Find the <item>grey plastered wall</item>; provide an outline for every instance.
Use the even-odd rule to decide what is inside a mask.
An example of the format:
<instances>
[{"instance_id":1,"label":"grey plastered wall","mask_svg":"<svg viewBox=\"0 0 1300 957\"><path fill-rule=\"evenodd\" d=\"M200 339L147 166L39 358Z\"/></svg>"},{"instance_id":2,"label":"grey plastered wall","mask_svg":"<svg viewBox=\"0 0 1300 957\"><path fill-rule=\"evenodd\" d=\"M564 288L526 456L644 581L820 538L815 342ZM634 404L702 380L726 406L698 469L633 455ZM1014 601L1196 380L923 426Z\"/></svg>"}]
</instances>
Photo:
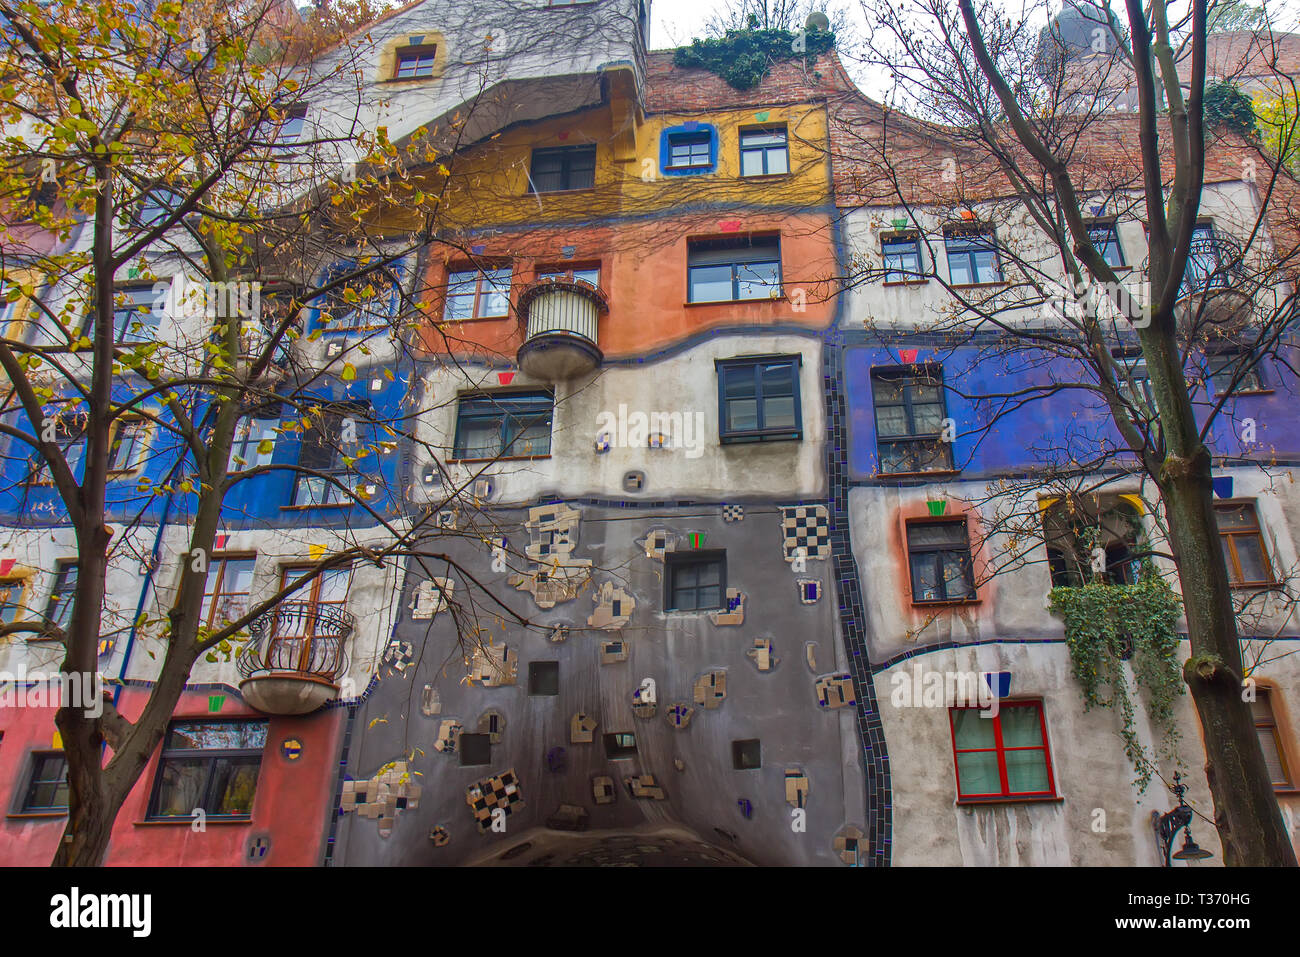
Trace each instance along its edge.
<instances>
[{"instance_id":1,"label":"grey plastered wall","mask_svg":"<svg viewBox=\"0 0 1300 957\"><path fill-rule=\"evenodd\" d=\"M393 637L413 643L417 665L402 675L384 675L358 710L345 774L363 781L385 764L411 754L423 792L417 809L400 811L390 837L381 837L377 823L348 813L339 821L335 863L369 865L462 864L497 858L524 841L556 843L544 822L564 803L582 806L589 814L587 834L683 834L756 864L839 864L831 841L846 823L862 827L864 793L852 707L829 712L819 708L804 643L816 642L817 675L843 668L828 561L809 560L802 574L784 560L779 505L746 501L742 521L725 522L720 504L620 507L570 502L583 513L574 557L593 560L592 582L575 600L539 610L529 593L505 586L506 573L492 573L490 547L462 540L437 540L434 550L444 550L539 626L533 629L491 621L485 605L480 622L518 654L518 684L494 689L469 684L451 616L444 610L431 622L409 615L414 589L429 573L413 565L405 585L402 616ZM726 549L728 585L746 594L744 625L715 626L706 614L663 614L663 562L647 557L637 540L656 527L681 535L703 531L706 549ZM467 785L508 768L516 769L526 806L508 818L506 834L479 834L464 799ZM486 766L460 767L459 756L439 753L432 748L442 719L455 717L471 732L488 709L502 713L507 725ZM595 592L608 579L625 587L637 604L621 635L631 643L627 662L600 665L600 641L615 633L587 627ZM691 702L695 678L718 667L727 671L727 698L718 710L698 709L686 730L672 729L664 715L672 702ZM783 785L786 767L802 767L811 783L805 832L795 832ZM559 661L559 696L528 696L528 663L542 660ZM633 800L622 781L637 773L652 773L668 794L664 801ZM763 766L756 770L733 770L731 742L760 738ZM655 678L659 708L653 719L634 716L631 697L645 678ZM601 734L634 732L639 752L635 758L607 760ZM527 514L514 511L493 516L509 539L510 565L528 535L517 525ZM746 655L757 637L771 637L780 663L763 674ZM569 743L569 719L580 710L599 721L592 744ZM596 807L590 785L596 774L614 778L616 803ZM421 688L431 682L441 694L442 715L427 718L420 711ZM799 578L821 580L823 593L816 604L800 603ZM559 774L546 769L546 752L556 745L566 749L567 769ZM559 644L546 640L550 623L569 624L570 636ZM428 833L437 824L449 830L450 844L434 848ZM737 801L750 800L753 817L744 819ZM510 859L526 864L539 855L534 850ZM464 583L457 580L455 599L464 600Z\"/></svg>"}]
</instances>

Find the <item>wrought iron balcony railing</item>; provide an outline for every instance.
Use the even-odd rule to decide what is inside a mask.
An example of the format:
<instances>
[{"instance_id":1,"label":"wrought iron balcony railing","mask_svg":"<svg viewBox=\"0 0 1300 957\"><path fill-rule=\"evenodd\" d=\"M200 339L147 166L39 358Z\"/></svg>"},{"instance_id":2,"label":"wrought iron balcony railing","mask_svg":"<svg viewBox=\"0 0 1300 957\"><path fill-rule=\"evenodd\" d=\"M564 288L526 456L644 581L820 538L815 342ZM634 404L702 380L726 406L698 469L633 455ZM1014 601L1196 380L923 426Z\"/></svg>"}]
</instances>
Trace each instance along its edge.
<instances>
[{"instance_id":1,"label":"wrought iron balcony railing","mask_svg":"<svg viewBox=\"0 0 1300 957\"><path fill-rule=\"evenodd\" d=\"M1233 288L1240 279L1242 272L1241 254L1234 244L1219 236L1193 238L1189 248L1189 253L1179 293L1180 298L1215 290Z\"/></svg>"},{"instance_id":2,"label":"wrought iron balcony railing","mask_svg":"<svg viewBox=\"0 0 1300 957\"><path fill-rule=\"evenodd\" d=\"M352 618L338 606L304 601L284 601L271 611L255 620L250 628L252 635L238 659L238 668L242 678L277 677L299 677L332 683L346 672L348 664L346 641L352 630Z\"/></svg>"}]
</instances>

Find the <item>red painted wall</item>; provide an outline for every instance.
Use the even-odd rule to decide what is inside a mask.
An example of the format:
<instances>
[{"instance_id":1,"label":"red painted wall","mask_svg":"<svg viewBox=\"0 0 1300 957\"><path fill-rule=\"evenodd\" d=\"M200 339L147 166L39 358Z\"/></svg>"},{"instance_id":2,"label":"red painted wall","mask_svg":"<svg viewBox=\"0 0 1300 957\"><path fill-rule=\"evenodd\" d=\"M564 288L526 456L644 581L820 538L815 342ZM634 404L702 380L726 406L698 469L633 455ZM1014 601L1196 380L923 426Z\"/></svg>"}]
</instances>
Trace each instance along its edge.
<instances>
[{"instance_id":1,"label":"red painted wall","mask_svg":"<svg viewBox=\"0 0 1300 957\"><path fill-rule=\"evenodd\" d=\"M270 837L270 849L257 863L272 866L314 866L320 863L333 805L335 778L345 710L332 709L301 717L271 717L250 822L208 823L205 832L194 832L190 822L143 823L158 766L158 752L154 754L117 816L106 862L110 865L205 866L236 866L245 864L247 843L255 836ZM0 844L0 866L45 866L51 861L67 817L19 819L11 813L26 783L30 751L51 749L54 730L54 708L0 707L0 800L5 816ZM185 692L174 714L179 719L264 717L244 704L236 695L227 694L219 713L209 712L209 691ZM118 709L129 718L137 717L148 697L145 689L125 688ZM295 737L304 746L296 762L284 757L281 743Z\"/></svg>"}]
</instances>

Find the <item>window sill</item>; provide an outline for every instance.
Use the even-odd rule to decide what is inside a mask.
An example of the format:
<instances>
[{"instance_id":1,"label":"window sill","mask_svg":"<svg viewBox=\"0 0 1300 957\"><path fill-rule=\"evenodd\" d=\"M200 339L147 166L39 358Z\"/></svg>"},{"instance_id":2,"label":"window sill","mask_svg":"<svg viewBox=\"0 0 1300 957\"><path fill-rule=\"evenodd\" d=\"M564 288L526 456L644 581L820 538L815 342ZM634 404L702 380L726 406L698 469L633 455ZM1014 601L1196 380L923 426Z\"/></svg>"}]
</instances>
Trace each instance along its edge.
<instances>
[{"instance_id":1,"label":"window sill","mask_svg":"<svg viewBox=\"0 0 1300 957\"><path fill-rule=\"evenodd\" d=\"M388 325L373 325L375 326L355 327L339 327L335 328L317 327L309 331L307 335L309 336L313 333L319 333L321 338L363 333L367 334L387 329Z\"/></svg>"},{"instance_id":2,"label":"window sill","mask_svg":"<svg viewBox=\"0 0 1300 957\"><path fill-rule=\"evenodd\" d=\"M6 818L10 820L47 820L67 817L67 810L62 811L22 812L7 813Z\"/></svg>"},{"instance_id":3,"label":"window sill","mask_svg":"<svg viewBox=\"0 0 1300 957\"><path fill-rule=\"evenodd\" d=\"M946 469L942 470L930 470L914 472L883 472L879 473L880 477L899 478L916 478L947 477L960 475L960 470L954 469Z\"/></svg>"},{"instance_id":4,"label":"window sill","mask_svg":"<svg viewBox=\"0 0 1300 957\"><path fill-rule=\"evenodd\" d=\"M280 510L293 511L303 511L311 509L330 508L349 508L353 507L358 503L350 501L342 503L328 503L297 505L288 505L280 506Z\"/></svg>"},{"instance_id":5,"label":"window sill","mask_svg":"<svg viewBox=\"0 0 1300 957\"><path fill-rule=\"evenodd\" d=\"M951 284L953 289L983 289L1001 287L1008 287L1009 283L1003 279L997 281L955 284Z\"/></svg>"},{"instance_id":6,"label":"window sill","mask_svg":"<svg viewBox=\"0 0 1300 957\"><path fill-rule=\"evenodd\" d=\"M772 181L792 178L793 172L786 172L784 173L767 173L747 175L743 175L739 178L744 181Z\"/></svg>"},{"instance_id":7,"label":"window sill","mask_svg":"<svg viewBox=\"0 0 1300 957\"><path fill-rule=\"evenodd\" d=\"M662 171L664 175L678 176L701 175L711 174L717 172L717 166L703 166L697 167L679 166L677 167L664 167Z\"/></svg>"},{"instance_id":8,"label":"window sill","mask_svg":"<svg viewBox=\"0 0 1300 957\"><path fill-rule=\"evenodd\" d=\"M887 280L882 283L883 287L904 287L926 285L930 282L930 277L906 280Z\"/></svg>"},{"instance_id":9,"label":"window sill","mask_svg":"<svg viewBox=\"0 0 1300 957\"><path fill-rule=\"evenodd\" d=\"M193 824L195 819L192 814L174 817L158 818L148 818L133 822L133 826L175 826L180 825L189 826ZM205 824L244 825L252 825L252 815L235 817L209 815L204 818Z\"/></svg>"},{"instance_id":10,"label":"window sill","mask_svg":"<svg viewBox=\"0 0 1300 957\"><path fill-rule=\"evenodd\" d=\"M758 304L772 302L789 302L788 297L782 296L749 299L715 300L683 303L685 308L725 305L741 305Z\"/></svg>"},{"instance_id":11,"label":"window sill","mask_svg":"<svg viewBox=\"0 0 1300 957\"><path fill-rule=\"evenodd\" d=\"M1290 797L1300 796L1300 788L1292 787L1275 787L1274 792L1275 796Z\"/></svg>"},{"instance_id":12,"label":"window sill","mask_svg":"<svg viewBox=\"0 0 1300 957\"><path fill-rule=\"evenodd\" d=\"M972 606L981 604L982 600L978 598L971 599L939 600L930 601L920 600L913 600L909 603L915 608L942 607L953 607Z\"/></svg>"},{"instance_id":13,"label":"window sill","mask_svg":"<svg viewBox=\"0 0 1300 957\"><path fill-rule=\"evenodd\" d=\"M534 461L550 459L553 455L549 454L529 456L506 456L482 458L451 458L446 461L450 464L473 464L499 462L522 461Z\"/></svg>"},{"instance_id":14,"label":"window sill","mask_svg":"<svg viewBox=\"0 0 1300 957\"><path fill-rule=\"evenodd\" d=\"M1050 804L1063 803L1064 799L1062 796L1054 795L1032 796L1026 795L1014 795L1016 796L995 797L958 798L955 802L955 806L966 807L1017 804Z\"/></svg>"},{"instance_id":15,"label":"window sill","mask_svg":"<svg viewBox=\"0 0 1300 957\"><path fill-rule=\"evenodd\" d=\"M439 321L445 323L457 323L481 321L502 320L511 318L509 314L502 314L500 315L494 315L476 316L460 318L444 318Z\"/></svg>"},{"instance_id":16,"label":"window sill","mask_svg":"<svg viewBox=\"0 0 1300 957\"><path fill-rule=\"evenodd\" d=\"M593 194L597 191L595 186L577 188L539 191L529 190L522 194L527 197L542 196L552 196L559 195L563 196L585 194L589 193Z\"/></svg>"},{"instance_id":17,"label":"window sill","mask_svg":"<svg viewBox=\"0 0 1300 957\"><path fill-rule=\"evenodd\" d=\"M745 445L762 444L768 442L786 441L799 442L803 439L802 431L794 434L786 430L783 431L736 433L728 433L720 434L719 441L721 445Z\"/></svg>"},{"instance_id":18,"label":"window sill","mask_svg":"<svg viewBox=\"0 0 1300 957\"><path fill-rule=\"evenodd\" d=\"M1229 589L1266 591L1281 587L1279 582L1274 581L1272 582L1249 582L1229 583Z\"/></svg>"},{"instance_id":19,"label":"window sill","mask_svg":"<svg viewBox=\"0 0 1300 957\"><path fill-rule=\"evenodd\" d=\"M1241 390L1230 393L1227 397L1229 399L1236 398L1271 395L1276 393L1274 389L1264 388L1266 389L1246 390ZM1216 390L1216 399L1219 395Z\"/></svg>"}]
</instances>

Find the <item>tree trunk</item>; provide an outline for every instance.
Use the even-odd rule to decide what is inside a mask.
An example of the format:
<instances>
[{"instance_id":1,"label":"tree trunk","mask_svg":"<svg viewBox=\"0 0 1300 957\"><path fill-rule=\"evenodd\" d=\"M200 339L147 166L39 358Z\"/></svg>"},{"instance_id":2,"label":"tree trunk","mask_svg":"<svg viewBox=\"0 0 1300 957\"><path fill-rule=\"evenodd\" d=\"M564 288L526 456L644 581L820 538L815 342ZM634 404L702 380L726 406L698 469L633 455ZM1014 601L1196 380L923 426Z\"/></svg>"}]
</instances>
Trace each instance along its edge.
<instances>
[{"instance_id":1,"label":"tree trunk","mask_svg":"<svg viewBox=\"0 0 1300 957\"><path fill-rule=\"evenodd\" d=\"M1209 452L1203 446L1191 460L1167 460L1164 500L1177 563L1192 655L1184 667L1184 677L1192 693L1202 725L1207 762L1206 773L1214 801L1216 823L1228 866L1296 866L1297 862L1257 740L1253 717L1243 695L1243 668L1228 580L1220 549L1213 506Z\"/></svg>"}]
</instances>

